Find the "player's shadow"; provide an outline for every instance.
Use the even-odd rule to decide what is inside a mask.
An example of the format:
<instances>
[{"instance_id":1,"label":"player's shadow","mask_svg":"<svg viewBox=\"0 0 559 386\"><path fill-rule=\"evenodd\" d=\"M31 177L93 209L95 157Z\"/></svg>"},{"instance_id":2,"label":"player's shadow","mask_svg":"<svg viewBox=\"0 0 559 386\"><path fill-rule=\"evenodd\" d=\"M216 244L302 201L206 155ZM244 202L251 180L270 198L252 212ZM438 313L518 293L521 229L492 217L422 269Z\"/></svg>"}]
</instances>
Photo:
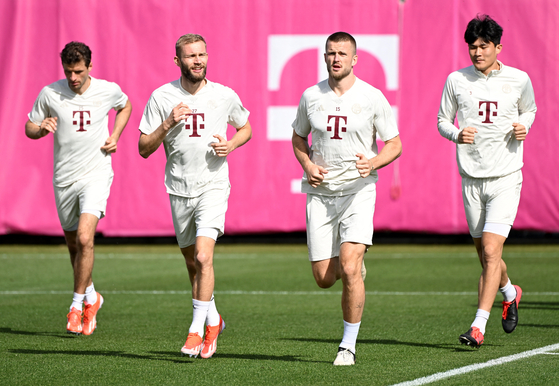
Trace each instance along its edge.
<instances>
[{"instance_id":1,"label":"player's shadow","mask_svg":"<svg viewBox=\"0 0 559 386\"><path fill-rule=\"evenodd\" d=\"M519 306L520 312L524 309L549 310L559 310L559 302L541 302L521 301Z\"/></svg>"},{"instance_id":2,"label":"player's shadow","mask_svg":"<svg viewBox=\"0 0 559 386\"><path fill-rule=\"evenodd\" d=\"M400 345L416 347L432 348L448 350L456 352L464 352L471 351L471 349L467 348L458 347L459 343L454 344L448 343L434 344L413 342L397 341L399 340L379 339L378 340L372 339L359 339L357 343L362 344L390 345L396 346ZM328 339L306 338L286 338L283 340L289 340L305 342L328 343L337 344L341 341L334 339Z\"/></svg>"},{"instance_id":3,"label":"player's shadow","mask_svg":"<svg viewBox=\"0 0 559 386\"><path fill-rule=\"evenodd\" d=\"M151 360L163 361L177 363L188 364L192 362L194 358L187 357L181 360L182 359L177 358L177 353L161 352L162 354L156 352L152 352L153 355L134 354L121 351L115 351L105 350L101 351L97 350L88 351L82 350L47 350L25 349L8 349L7 351L11 353L18 354L43 355L68 355L87 356L110 357L126 358L130 359Z\"/></svg>"},{"instance_id":4,"label":"player's shadow","mask_svg":"<svg viewBox=\"0 0 559 386\"><path fill-rule=\"evenodd\" d=\"M76 338L75 335L60 333L44 332L32 331L34 332L29 331L15 330L9 327L0 327L0 334L26 335L29 336L44 336L61 338L70 339Z\"/></svg>"},{"instance_id":5,"label":"player's shadow","mask_svg":"<svg viewBox=\"0 0 559 386\"><path fill-rule=\"evenodd\" d=\"M248 354L238 354L218 352L211 358L230 358L234 359L255 360L283 361L286 362L301 362L318 363L322 363L322 361L310 361L298 358L298 357L291 355L274 356L270 355ZM178 352L160 351L150 351L152 354L176 356Z\"/></svg>"}]
</instances>

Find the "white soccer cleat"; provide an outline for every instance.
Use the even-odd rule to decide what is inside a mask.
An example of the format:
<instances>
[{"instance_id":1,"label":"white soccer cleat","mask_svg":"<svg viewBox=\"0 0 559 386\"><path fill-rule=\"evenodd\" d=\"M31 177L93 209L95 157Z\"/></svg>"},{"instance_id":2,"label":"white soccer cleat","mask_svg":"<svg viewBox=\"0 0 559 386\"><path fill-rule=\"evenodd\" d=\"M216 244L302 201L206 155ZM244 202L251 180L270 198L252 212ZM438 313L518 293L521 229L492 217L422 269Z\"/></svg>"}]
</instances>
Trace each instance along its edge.
<instances>
[{"instance_id":1,"label":"white soccer cleat","mask_svg":"<svg viewBox=\"0 0 559 386\"><path fill-rule=\"evenodd\" d=\"M355 354L350 351L350 350L345 348L339 347L338 352L336 358L333 363L334 366L345 366L354 365L355 363Z\"/></svg>"}]
</instances>

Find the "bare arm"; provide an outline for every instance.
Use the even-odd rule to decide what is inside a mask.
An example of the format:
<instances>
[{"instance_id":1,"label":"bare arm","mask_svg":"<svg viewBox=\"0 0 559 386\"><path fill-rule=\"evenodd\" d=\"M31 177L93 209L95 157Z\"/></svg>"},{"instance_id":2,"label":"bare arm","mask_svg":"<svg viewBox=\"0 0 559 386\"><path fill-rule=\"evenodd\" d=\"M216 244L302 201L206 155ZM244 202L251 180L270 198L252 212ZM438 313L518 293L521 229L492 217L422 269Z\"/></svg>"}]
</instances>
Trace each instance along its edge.
<instances>
[{"instance_id":1,"label":"bare arm","mask_svg":"<svg viewBox=\"0 0 559 386\"><path fill-rule=\"evenodd\" d=\"M327 169L313 163L310 158L310 149L307 138L300 137L294 130L292 137L292 144L295 156L305 172L307 176L307 179L310 185L315 188L324 180L324 175L328 173Z\"/></svg>"},{"instance_id":2,"label":"bare arm","mask_svg":"<svg viewBox=\"0 0 559 386\"><path fill-rule=\"evenodd\" d=\"M128 99L126 103L122 109L118 110L116 115L113 129L111 134L107 140L105 141L105 145L100 148L109 154L113 153L117 151L117 143L128 121L132 111L132 105Z\"/></svg>"},{"instance_id":3,"label":"bare arm","mask_svg":"<svg viewBox=\"0 0 559 386\"><path fill-rule=\"evenodd\" d=\"M142 133L139 140L139 153L143 158L147 158L158 149L161 144L170 130L176 126L180 121L185 119L192 112L188 106L182 102L172 110L168 118L164 120L160 126L156 130L149 134Z\"/></svg>"},{"instance_id":4,"label":"bare arm","mask_svg":"<svg viewBox=\"0 0 559 386\"><path fill-rule=\"evenodd\" d=\"M368 160L363 154L359 153L355 156L359 158L356 163L356 166L362 178L368 177L372 170L376 170L385 167L399 157L402 151L402 145L399 135L386 141L384 146L378 155Z\"/></svg>"},{"instance_id":5,"label":"bare arm","mask_svg":"<svg viewBox=\"0 0 559 386\"><path fill-rule=\"evenodd\" d=\"M25 125L25 130L26 136L32 139L39 139L45 136L49 133L54 133L57 128L57 117L52 118L50 117L43 120L40 125L38 125L28 120Z\"/></svg>"},{"instance_id":6,"label":"bare arm","mask_svg":"<svg viewBox=\"0 0 559 386\"><path fill-rule=\"evenodd\" d=\"M222 137L217 134L213 136L220 141L211 144L217 156L221 157L225 157L234 150L239 147L243 145L251 139L252 135L252 131L251 126L249 120L242 128L238 128L231 140L227 141Z\"/></svg>"}]
</instances>

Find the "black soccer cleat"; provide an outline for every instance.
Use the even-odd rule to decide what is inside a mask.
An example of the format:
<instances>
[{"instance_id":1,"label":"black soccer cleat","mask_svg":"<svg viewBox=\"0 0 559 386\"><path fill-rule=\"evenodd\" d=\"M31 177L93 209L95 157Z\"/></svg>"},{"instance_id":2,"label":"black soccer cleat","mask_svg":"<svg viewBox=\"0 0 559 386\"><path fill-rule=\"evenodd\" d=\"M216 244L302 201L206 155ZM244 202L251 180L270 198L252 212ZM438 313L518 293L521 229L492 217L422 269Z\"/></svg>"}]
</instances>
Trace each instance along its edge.
<instances>
[{"instance_id":1,"label":"black soccer cleat","mask_svg":"<svg viewBox=\"0 0 559 386\"><path fill-rule=\"evenodd\" d=\"M484 337L479 328L475 327L471 327L467 332L461 335L460 334L459 340L461 343L472 347L474 348L478 348L482 345L484 341Z\"/></svg>"},{"instance_id":2,"label":"black soccer cleat","mask_svg":"<svg viewBox=\"0 0 559 386\"><path fill-rule=\"evenodd\" d=\"M522 294L522 290L518 285L514 285L516 292L516 296L514 300L510 302L502 302L503 307L502 320L502 327L506 333L512 333L516 329L518 322L518 306L521 299Z\"/></svg>"}]
</instances>

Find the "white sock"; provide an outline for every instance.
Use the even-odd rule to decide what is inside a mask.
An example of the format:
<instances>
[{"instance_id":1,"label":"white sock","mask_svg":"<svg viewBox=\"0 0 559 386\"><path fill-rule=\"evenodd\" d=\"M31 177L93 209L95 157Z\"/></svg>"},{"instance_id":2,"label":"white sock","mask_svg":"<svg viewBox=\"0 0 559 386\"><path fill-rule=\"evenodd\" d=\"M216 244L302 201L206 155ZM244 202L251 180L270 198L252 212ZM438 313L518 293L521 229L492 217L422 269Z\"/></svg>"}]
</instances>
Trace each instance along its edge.
<instances>
[{"instance_id":1,"label":"white sock","mask_svg":"<svg viewBox=\"0 0 559 386\"><path fill-rule=\"evenodd\" d=\"M344 332L343 336L342 341L339 346L340 347L348 349L355 354L355 347L358 334L361 322L355 323L349 323L344 320Z\"/></svg>"},{"instance_id":2,"label":"white sock","mask_svg":"<svg viewBox=\"0 0 559 386\"><path fill-rule=\"evenodd\" d=\"M97 299L97 294L94 287L94 286L93 282L89 287L86 288L85 295L85 301L87 301L87 303L92 304L96 303Z\"/></svg>"},{"instance_id":3,"label":"white sock","mask_svg":"<svg viewBox=\"0 0 559 386\"><path fill-rule=\"evenodd\" d=\"M206 325L209 326L215 326L219 324L220 322L220 316L218 312L215 303L214 296L212 293L212 298L211 298L206 319Z\"/></svg>"},{"instance_id":4,"label":"white sock","mask_svg":"<svg viewBox=\"0 0 559 386\"><path fill-rule=\"evenodd\" d=\"M512 302L516 297L516 289L511 283L510 278L507 283L504 287L498 289L503 294L504 300L504 301L508 302Z\"/></svg>"},{"instance_id":5,"label":"white sock","mask_svg":"<svg viewBox=\"0 0 559 386\"><path fill-rule=\"evenodd\" d=\"M485 334L485 330L486 326L490 313L490 312L481 309L477 309L476 316L471 326L472 327L477 327L483 335Z\"/></svg>"},{"instance_id":6,"label":"white sock","mask_svg":"<svg viewBox=\"0 0 559 386\"><path fill-rule=\"evenodd\" d=\"M73 301L70 307L70 312L72 308L75 308L80 311L82 310L82 305L85 295L86 294L79 294L74 292L73 297Z\"/></svg>"},{"instance_id":7,"label":"white sock","mask_svg":"<svg viewBox=\"0 0 559 386\"><path fill-rule=\"evenodd\" d=\"M189 333L198 333L199 336L202 337L204 336L204 324L208 313L208 309L210 305L211 301L200 301L192 298L193 308L193 318L192 323L189 329Z\"/></svg>"}]
</instances>

